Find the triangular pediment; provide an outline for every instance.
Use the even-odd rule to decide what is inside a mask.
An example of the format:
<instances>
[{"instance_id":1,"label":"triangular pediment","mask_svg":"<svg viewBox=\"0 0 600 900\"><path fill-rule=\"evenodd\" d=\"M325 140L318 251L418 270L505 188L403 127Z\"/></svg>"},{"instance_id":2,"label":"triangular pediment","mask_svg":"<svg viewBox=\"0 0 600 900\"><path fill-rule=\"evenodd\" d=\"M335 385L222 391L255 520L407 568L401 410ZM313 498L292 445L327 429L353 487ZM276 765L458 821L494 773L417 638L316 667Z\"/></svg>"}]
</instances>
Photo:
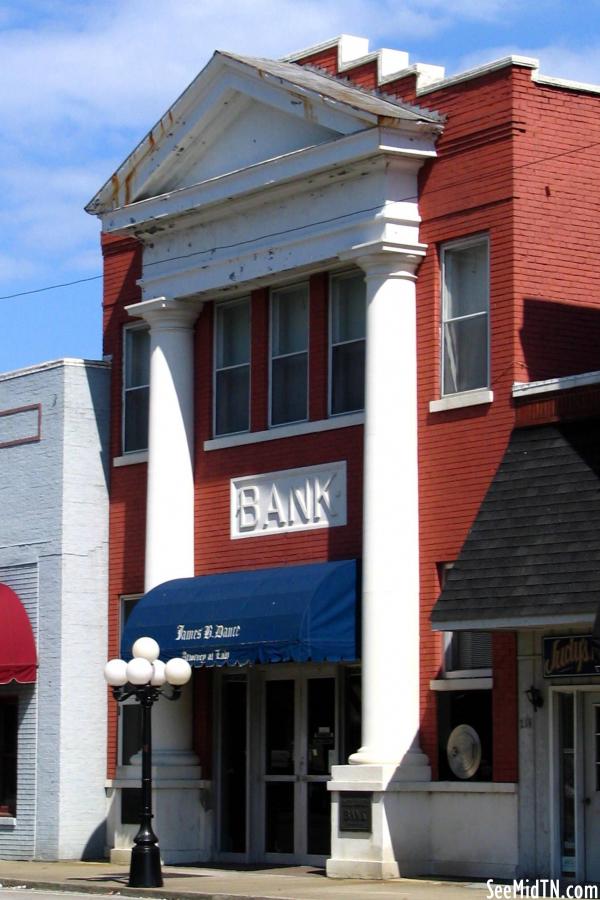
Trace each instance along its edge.
<instances>
[{"instance_id":1,"label":"triangular pediment","mask_svg":"<svg viewBox=\"0 0 600 900\"><path fill-rule=\"evenodd\" d=\"M188 187L206 180L270 160L286 154L333 140L340 136L339 132L309 120L298 117L241 93L231 94L222 113L212 126L200 132L188 149L187 158L181 160L182 165L163 171L152 186L156 192L160 193L182 187Z\"/></svg>"},{"instance_id":2,"label":"triangular pediment","mask_svg":"<svg viewBox=\"0 0 600 900\"><path fill-rule=\"evenodd\" d=\"M426 119L421 112L380 98L322 74L305 69L295 64L243 58L217 52L204 69L86 207L89 212L100 214L255 166L374 127L382 120L401 126Z\"/></svg>"}]
</instances>

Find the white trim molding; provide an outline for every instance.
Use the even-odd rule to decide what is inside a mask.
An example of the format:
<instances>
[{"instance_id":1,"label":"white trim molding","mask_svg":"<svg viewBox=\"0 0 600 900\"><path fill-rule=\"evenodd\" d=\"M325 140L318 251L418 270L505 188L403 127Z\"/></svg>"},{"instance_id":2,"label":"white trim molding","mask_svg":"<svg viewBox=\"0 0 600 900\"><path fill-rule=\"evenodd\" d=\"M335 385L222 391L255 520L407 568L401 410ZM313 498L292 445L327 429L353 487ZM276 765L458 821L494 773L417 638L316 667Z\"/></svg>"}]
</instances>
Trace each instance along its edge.
<instances>
[{"instance_id":1,"label":"white trim molding","mask_svg":"<svg viewBox=\"0 0 600 900\"><path fill-rule=\"evenodd\" d=\"M488 388L474 390L446 396L437 400L430 401L429 406L429 412L434 413L492 403L494 399L494 392Z\"/></svg>"},{"instance_id":2,"label":"white trim molding","mask_svg":"<svg viewBox=\"0 0 600 900\"><path fill-rule=\"evenodd\" d=\"M322 420L304 422L280 426L274 426L267 430L256 432L250 432L210 439L204 442L203 449L207 451L211 451L281 439L360 425L364 425L364 412L338 416Z\"/></svg>"},{"instance_id":3,"label":"white trim molding","mask_svg":"<svg viewBox=\"0 0 600 900\"><path fill-rule=\"evenodd\" d=\"M148 459L148 450L141 450L139 451L132 451L117 457L114 457L112 463L113 467L119 467L147 463Z\"/></svg>"},{"instance_id":4,"label":"white trim molding","mask_svg":"<svg viewBox=\"0 0 600 900\"><path fill-rule=\"evenodd\" d=\"M514 382L512 388L512 396L517 399L522 397L554 392L596 384L600 384L600 370L575 375L565 376L544 380L529 382Z\"/></svg>"},{"instance_id":5,"label":"white trim molding","mask_svg":"<svg viewBox=\"0 0 600 900\"><path fill-rule=\"evenodd\" d=\"M452 678L434 679L430 680L430 689L433 691L453 691L476 690L492 689L493 685L493 677L467 677L465 678Z\"/></svg>"}]
</instances>

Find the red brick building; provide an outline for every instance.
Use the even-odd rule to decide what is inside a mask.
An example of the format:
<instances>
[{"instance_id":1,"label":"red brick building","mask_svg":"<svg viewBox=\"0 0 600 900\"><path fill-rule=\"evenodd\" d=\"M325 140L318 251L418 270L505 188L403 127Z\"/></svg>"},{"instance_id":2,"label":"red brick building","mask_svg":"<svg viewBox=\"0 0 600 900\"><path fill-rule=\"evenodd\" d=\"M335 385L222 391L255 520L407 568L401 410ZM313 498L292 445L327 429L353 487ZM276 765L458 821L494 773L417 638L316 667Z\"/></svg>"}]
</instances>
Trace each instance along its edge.
<instances>
[{"instance_id":1,"label":"red brick building","mask_svg":"<svg viewBox=\"0 0 600 900\"><path fill-rule=\"evenodd\" d=\"M571 680L549 681L545 709L528 715L529 668L549 629L592 623L591 605L570 618L475 617L458 614L468 592L459 555L516 427L526 424L518 406L540 393L580 387L568 377L598 369L596 315L600 261L592 249L599 224L596 180L599 88L540 76L535 59L510 57L446 79L438 66L410 65L407 54L389 50L369 53L366 41L346 36L276 63L218 53L88 205L103 220L105 353L113 360L110 592L110 656L118 656L122 629L136 598L173 578L193 578L202 592L205 578L265 570L266 589L254 600L268 621L270 581L280 568L321 564L334 585L341 561L357 560L363 642L355 651L307 648L277 656L272 647L240 669L222 663L209 643L187 648L197 671L184 703L157 712L157 828L167 860L229 859L327 863L330 876L390 877L409 872L512 877L515 873L597 876L589 851L600 812L571 828L564 803L552 806L551 791L568 789L559 707ZM111 701L109 739L112 853L126 852L133 833L136 774L135 710L123 709L120 725ZM445 581L461 596L451 616L442 599L430 617ZM588 707L574 720L584 742L594 714ZM536 766L534 724L536 746L558 742ZM130 622L144 631L144 600ZM532 795L538 796L538 819L527 823ZM164 612L174 630L181 623L178 609Z\"/></svg>"}]
</instances>

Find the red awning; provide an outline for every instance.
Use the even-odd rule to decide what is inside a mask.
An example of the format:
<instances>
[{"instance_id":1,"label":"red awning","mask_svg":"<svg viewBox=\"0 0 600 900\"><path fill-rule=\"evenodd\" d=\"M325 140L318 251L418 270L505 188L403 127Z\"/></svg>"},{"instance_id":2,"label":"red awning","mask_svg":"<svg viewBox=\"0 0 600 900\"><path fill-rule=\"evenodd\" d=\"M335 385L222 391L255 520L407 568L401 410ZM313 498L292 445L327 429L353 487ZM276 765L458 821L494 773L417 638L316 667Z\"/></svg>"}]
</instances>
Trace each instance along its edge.
<instances>
[{"instance_id":1,"label":"red awning","mask_svg":"<svg viewBox=\"0 0 600 900\"><path fill-rule=\"evenodd\" d=\"M32 683L36 681L37 659L36 648L30 621L28 615L16 593L5 584L0 583L0 684L6 684L14 680L20 683Z\"/></svg>"}]
</instances>

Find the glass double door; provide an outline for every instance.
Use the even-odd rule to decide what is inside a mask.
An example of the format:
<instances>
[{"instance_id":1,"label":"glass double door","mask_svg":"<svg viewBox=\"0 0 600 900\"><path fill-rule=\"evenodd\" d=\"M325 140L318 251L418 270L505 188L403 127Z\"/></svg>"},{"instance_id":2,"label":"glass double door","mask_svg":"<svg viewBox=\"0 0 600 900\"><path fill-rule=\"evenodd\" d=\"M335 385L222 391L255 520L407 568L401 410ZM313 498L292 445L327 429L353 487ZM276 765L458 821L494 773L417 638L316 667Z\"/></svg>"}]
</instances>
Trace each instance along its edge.
<instances>
[{"instance_id":1,"label":"glass double door","mask_svg":"<svg viewBox=\"0 0 600 900\"><path fill-rule=\"evenodd\" d=\"M243 853L247 860L271 863L320 864L330 854L330 795L327 788L332 765L338 762L338 709L335 667L274 665L249 671L243 678L222 676L221 711L220 843L221 857L228 852Z\"/></svg>"}]
</instances>

